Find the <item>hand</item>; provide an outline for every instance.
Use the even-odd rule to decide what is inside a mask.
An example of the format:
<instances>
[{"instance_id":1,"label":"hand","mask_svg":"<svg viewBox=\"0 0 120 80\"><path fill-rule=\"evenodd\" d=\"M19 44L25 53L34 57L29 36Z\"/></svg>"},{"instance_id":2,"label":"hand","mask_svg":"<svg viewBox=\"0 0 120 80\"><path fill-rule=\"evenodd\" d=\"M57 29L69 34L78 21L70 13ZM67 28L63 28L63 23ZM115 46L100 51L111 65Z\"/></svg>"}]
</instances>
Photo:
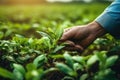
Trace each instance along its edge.
<instances>
[{"instance_id":1,"label":"hand","mask_svg":"<svg viewBox=\"0 0 120 80\"><path fill-rule=\"evenodd\" d=\"M60 40L60 42L64 42L67 43L67 47L66 45L65 49L72 51L70 50L75 51L81 52L85 50L84 49L88 47L96 38L101 36L105 34L106 32L103 27L96 22L95 21L91 23L86 25L80 26L76 26L65 30Z\"/></svg>"}]
</instances>

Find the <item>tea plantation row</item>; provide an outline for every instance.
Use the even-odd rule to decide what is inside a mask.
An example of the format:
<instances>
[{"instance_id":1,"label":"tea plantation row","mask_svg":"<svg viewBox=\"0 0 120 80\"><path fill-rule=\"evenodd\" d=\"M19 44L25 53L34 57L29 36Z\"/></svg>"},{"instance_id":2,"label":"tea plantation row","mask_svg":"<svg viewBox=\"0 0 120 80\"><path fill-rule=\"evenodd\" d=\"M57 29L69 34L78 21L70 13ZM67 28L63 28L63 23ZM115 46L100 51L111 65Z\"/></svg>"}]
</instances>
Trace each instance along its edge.
<instances>
[{"instance_id":1,"label":"tea plantation row","mask_svg":"<svg viewBox=\"0 0 120 80\"><path fill-rule=\"evenodd\" d=\"M119 80L120 78L120 69L119 71L120 63L119 59L120 60L119 56L120 52L120 41L116 40L111 36L108 34L94 41L83 53L79 53L75 51L72 52L64 50L64 48L66 44L64 43L58 44L58 42L63 32L63 29L77 25L81 25L86 24L90 22L96 18L105 8L108 4L103 4L97 3L95 4L51 4L31 6L24 6L26 5L20 6L0 6L0 61L0 79L3 80Z\"/></svg>"}]
</instances>

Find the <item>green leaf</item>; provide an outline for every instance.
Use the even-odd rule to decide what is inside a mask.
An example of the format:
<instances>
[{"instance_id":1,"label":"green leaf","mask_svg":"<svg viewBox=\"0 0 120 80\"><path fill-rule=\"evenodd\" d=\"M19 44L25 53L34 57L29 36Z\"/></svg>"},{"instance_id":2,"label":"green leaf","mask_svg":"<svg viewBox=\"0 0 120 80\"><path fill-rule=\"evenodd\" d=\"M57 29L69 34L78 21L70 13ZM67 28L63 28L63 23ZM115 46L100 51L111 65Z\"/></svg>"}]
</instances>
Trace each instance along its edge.
<instances>
[{"instance_id":1,"label":"green leaf","mask_svg":"<svg viewBox=\"0 0 120 80\"><path fill-rule=\"evenodd\" d=\"M45 49L50 50L51 48L51 42L49 38L47 37L42 37L39 42L42 46L39 47L43 47Z\"/></svg>"},{"instance_id":2,"label":"green leaf","mask_svg":"<svg viewBox=\"0 0 120 80\"><path fill-rule=\"evenodd\" d=\"M25 38L23 36L19 34L15 34L15 37L20 38Z\"/></svg>"},{"instance_id":3,"label":"green leaf","mask_svg":"<svg viewBox=\"0 0 120 80\"><path fill-rule=\"evenodd\" d=\"M31 72L32 76L38 77L39 75L38 71L36 70L32 70Z\"/></svg>"},{"instance_id":4,"label":"green leaf","mask_svg":"<svg viewBox=\"0 0 120 80\"><path fill-rule=\"evenodd\" d=\"M74 80L74 78L69 76L65 76L62 80Z\"/></svg>"},{"instance_id":5,"label":"green leaf","mask_svg":"<svg viewBox=\"0 0 120 80\"><path fill-rule=\"evenodd\" d=\"M40 75L38 71L36 70L31 70L33 71L28 71L26 74L26 79L24 80L41 80L38 78L40 78L39 74Z\"/></svg>"},{"instance_id":6,"label":"green leaf","mask_svg":"<svg viewBox=\"0 0 120 80\"><path fill-rule=\"evenodd\" d=\"M28 43L31 43L29 44L33 43L34 40L31 38L28 40Z\"/></svg>"},{"instance_id":7,"label":"green leaf","mask_svg":"<svg viewBox=\"0 0 120 80\"><path fill-rule=\"evenodd\" d=\"M26 72L23 66L19 64L13 64L14 69L15 69L21 73L23 75L25 75L25 71Z\"/></svg>"},{"instance_id":8,"label":"green leaf","mask_svg":"<svg viewBox=\"0 0 120 80\"><path fill-rule=\"evenodd\" d=\"M83 65L82 65L78 63L74 63L73 65L73 69L76 71L79 70L83 70L84 69Z\"/></svg>"},{"instance_id":9,"label":"green leaf","mask_svg":"<svg viewBox=\"0 0 120 80\"><path fill-rule=\"evenodd\" d=\"M53 53L58 53L56 52L64 48L66 46L58 46L54 49Z\"/></svg>"},{"instance_id":10,"label":"green leaf","mask_svg":"<svg viewBox=\"0 0 120 80\"><path fill-rule=\"evenodd\" d=\"M10 61L15 62L16 62L13 56L7 56L6 54L5 58Z\"/></svg>"},{"instance_id":11,"label":"green leaf","mask_svg":"<svg viewBox=\"0 0 120 80\"><path fill-rule=\"evenodd\" d=\"M37 31L37 33L38 33L43 37L47 37L51 39L51 37L46 33L41 31Z\"/></svg>"},{"instance_id":12,"label":"green leaf","mask_svg":"<svg viewBox=\"0 0 120 80\"><path fill-rule=\"evenodd\" d=\"M82 64L85 64L85 58L81 56L73 56L72 58L73 60L78 62Z\"/></svg>"},{"instance_id":13,"label":"green leaf","mask_svg":"<svg viewBox=\"0 0 120 80\"><path fill-rule=\"evenodd\" d=\"M87 61L87 66L89 67L93 64L98 60L98 57L95 55L91 56Z\"/></svg>"},{"instance_id":14,"label":"green leaf","mask_svg":"<svg viewBox=\"0 0 120 80\"><path fill-rule=\"evenodd\" d=\"M101 62L104 64L106 60L107 56L106 55L107 51L103 51L99 52L95 52L96 55L100 61Z\"/></svg>"},{"instance_id":15,"label":"green leaf","mask_svg":"<svg viewBox=\"0 0 120 80\"><path fill-rule=\"evenodd\" d=\"M81 75L79 80L86 80L88 78L88 74L85 74Z\"/></svg>"},{"instance_id":16,"label":"green leaf","mask_svg":"<svg viewBox=\"0 0 120 80\"><path fill-rule=\"evenodd\" d=\"M66 60L66 62L72 69L73 67L73 65L74 63L72 59L72 55L71 57L66 51L63 55Z\"/></svg>"},{"instance_id":17,"label":"green leaf","mask_svg":"<svg viewBox=\"0 0 120 80\"><path fill-rule=\"evenodd\" d=\"M49 50L51 49L51 43L49 38L47 37L42 37L43 41L44 39L44 43L43 47L45 45L46 46L50 49Z\"/></svg>"},{"instance_id":18,"label":"green leaf","mask_svg":"<svg viewBox=\"0 0 120 80\"><path fill-rule=\"evenodd\" d=\"M51 57L55 59L63 58L65 57L61 54L57 54L55 55L48 55Z\"/></svg>"},{"instance_id":19,"label":"green leaf","mask_svg":"<svg viewBox=\"0 0 120 80\"><path fill-rule=\"evenodd\" d=\"M106 63L106 67L108 67L113 66L118 58L118 56L112 56L108 58L107 57Z\"/></svg>"},{"instance_id":20,"label":"green leaf","mask_svg":"<svg viewBox=\"0 0 120 80\"><path fill-rule=\"evenodd\" d=\"M25 75L21 74L21 72L16 69L15 70L14 68L13 73L15 77L15 80L23 80Z\"/></svg>"},{"instance_id":21,"label":"green leaf","mask_svg":"<svg viewBox=\"0 0 120 80\"><path fill-rule=\"evenodd\" d=\"M58 70L57 68L50 68L46 70L43 72L43 76L44 75L50 72Z\"/></svg>"},{"instance_id":22,"label":"green leaf","mask_svg":"<svg viewBox=\"0 0 120 80\"><path fill-rule=\"evenodd\" d=\"M56 30L55 34L56 33L57 40L58 39L60 39L63 33L63 28L59 26Z\"/></svg>"},{"instance_id":23,"label":"green leaf","mask_svg":"<svg viewBox=\"0 0 120 80\"><path fill-rule=\"evenodd\" d=\"M113 71L109 68L107 69L101 70L98 72L97 73L94 77L94 79L92 80L117 80L115 76L115 72Z\"/></svg>"},{"instance_id":24,"label":"green leaf","mask_svg":"<svg viewBox=\"0 0 120 80\"><path fill-rule=\"evenodd\" d=\"M31 63L27 64L26 67L27 71L31 71L37 69L37 66L35 64Z\"/></svg>"},{"instance_id":25,"label":"green leaf","mask_svg":"<svg viewBox=\"0 0 120 80\"><path fill-rule=\"evenodd\" d=\"M67 74L71 76L77 76L77 73L71 69L71 68L66 65L62 63L56 63L56 66L58 69L66 74Z\"/></svg>"},{"instance_id":26,"label":"green leaf","mask_svg":"<svg viewBox=\"0 0 120 80\"><path fill-rule=\"evenodd\" d=\"M34 59L33 63L36 67L40 67L45 61L46 60L46 56L43 54L35 58L35 61Z\"/></svg>"},{"instance_id":27,"label":"green leaf","mask_svg":"<svg viewBox=\"0 0 120 80\"><path fill-rule=\"evenodd\" d=\"M13 72L12 74L10 71L9 71L5 69L1 68L0 69L0 76L11 79L13 80L14 78Z\"/></svg>"}]
</instances>

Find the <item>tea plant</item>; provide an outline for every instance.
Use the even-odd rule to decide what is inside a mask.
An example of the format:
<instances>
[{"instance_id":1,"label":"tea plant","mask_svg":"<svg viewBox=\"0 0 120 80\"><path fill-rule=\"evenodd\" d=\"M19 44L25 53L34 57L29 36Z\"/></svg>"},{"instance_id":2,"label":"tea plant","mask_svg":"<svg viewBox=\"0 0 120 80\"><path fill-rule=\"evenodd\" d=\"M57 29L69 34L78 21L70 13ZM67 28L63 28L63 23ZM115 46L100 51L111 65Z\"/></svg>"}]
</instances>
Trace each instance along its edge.
<instances>
[{"instance_id":1,"label":"tea plant","mask_svg":"<svg viewBox=\"0 0 120 80\"><path fill-rule=\"evenodd\" d=\"M108 4L103 4L97 3L95 4L80 4L82 5L76 4L72 4L67 5L63 4L49 4L48 6L44 5L36 6L31 6L33 7L27 6L22 7L20 6L8 6L10 7L4 6L0 6L0 61L0 79L3 80L120 80L119 76L120 72L119 68L120 66L120 60L119 56L120 52L120 41L116 40L111 36L108 34L94 41L83 53L79 53L75 51L67 51L63 48L67 45L63 43L58 43L64 29L68 27L78 25L85 24L90 22L100 14ZM99 6L99 10L95 8Z\"/></svg>"},{"instance_id":2,"label":"tea plant","mask_svg":"<svg viewBox=\"0 0 120 80\"><path fill-rule=\"evenodd\" d=\"M66 51L63 55L63 59L65 59L65 63L63 63L56 61L54 64L56 65L52 67L46 67L47 69L46 68L45 70L45 65L48 64L48 59L45 54L42 54L34 59L32 63L28 63L25 67L19 64L14 63L13 66L13 72L10 72L2 68L0 68L1 73L0 74L0 75L10 79L13 80L41 80L48 79L44 77L44 76L52 72L54 72L58 71L63 72L64 76L64 77L60 79L64 80L68 79L73 80L105 80L117 80L116 76L115 78L115 73L111 68L112 64L113 66L114 64L118 58L118 56L114 55L116 56L107 57L106 52L107 51L103 51L99 52L94 52L94 55L86 56L78 56L80 55L73 56L69 55ZM54 77L53 75L52 77ZM97 69L94 69L95 68Z\"/></svg>"},{"instance_id":3,"label":"tea plant","mask_svg":"<svg viewBox=\"0 0 120 80\"><path fill-rule=\"evenodd\" d=\"M42 66L42 64L46 61L45 57L46 59L45 55L41 55L37 57L33 62L34 63L30 63L25 66L25 67L19 64L15 64L14 62L13 66L14 70L13 68L13 72L8 71L2 68L0 68L1 73L0 74L1 75L12 80L25 80L23 79L28 80L43 80L44 79L44 75L49 72L56 70L55 68L52 68L45 70L44 69Z\"/></svg>"},{"instance_id":4,"label":"tea plant","mask_svg":"<svg viewBox=\"0 0 120 80\"><path fill-rule=\"evenodd\" d=\"M115 77L115 72L110 69L112 68L110 68L115 62L118 58L118 56L112 56L107 58L106 54L105 54L106 52L104 51L100 51L102 52L95 52L94 55L86 56L88 57L80 56L70 56L70 55L66 53L65 52L64 57L66 60L66 64L60 63L56 63L56 67L57 66L59 70L68 75L70 76L68 77L65 76L63 79L63 80L65 79L66 80L67 78L73 80L87 80L85 79L90 80L118 80ZM95 67L93 66L96 65ZM97 68L95 69L92 68Z\"/></svg>"}]
</instances>

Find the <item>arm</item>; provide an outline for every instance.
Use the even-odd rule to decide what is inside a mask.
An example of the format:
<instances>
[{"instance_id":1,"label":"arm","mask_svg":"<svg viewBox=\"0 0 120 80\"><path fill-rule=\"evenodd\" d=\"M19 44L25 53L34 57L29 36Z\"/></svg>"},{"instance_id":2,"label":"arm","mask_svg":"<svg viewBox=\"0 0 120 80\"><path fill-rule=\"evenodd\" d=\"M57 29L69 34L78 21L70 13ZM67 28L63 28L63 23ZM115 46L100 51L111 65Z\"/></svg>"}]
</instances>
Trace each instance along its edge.
<instances>
[{"instance_id":1,"label":"arm","mask_svg":"<svg viewBox=\"0 0 120 80\"><path fill-rule=\"evenodd\" d=\"M120 0L115 0L109 7L105 9L105 10L100 16L95 19L95 21L99 23L106 31L112 35L117 39L120 39Z\"/></svg>"},{"instance_id":2,"label":"arm","mask_svg":"<svg viewBox=\"0 0 120 80\"><path fill-rule=\"evenodd\" d=\"M105 34L106 34L106 32L104 28L99 24L95 21L92 22L86 25L78 26L73 27L65 30L60 40L60 42L66 42L67 44L67 46L65 48L66 50L75 51L81 52L85 50L85 48L86 48L97 38Z\"/></svg>"},{"instance_id":3,"label":"arm","mask_svg":"<svg viewBox=\"0 0 120 80\"><path fill-rule=\"evenodd\" d=\"M67 42L68 44L68 46L66 46L67 51L68 50L73 50L81 52L82 51L86 48L97 38L107 33L108 32L116 38L120 38L120 0L116 0L107 8L106 9L99 17L95 19L96 20L86 25L80 26L76 26L66 30L65 31L62 36L60 40L60 42Z\"/></svg>"}]
</instances>

